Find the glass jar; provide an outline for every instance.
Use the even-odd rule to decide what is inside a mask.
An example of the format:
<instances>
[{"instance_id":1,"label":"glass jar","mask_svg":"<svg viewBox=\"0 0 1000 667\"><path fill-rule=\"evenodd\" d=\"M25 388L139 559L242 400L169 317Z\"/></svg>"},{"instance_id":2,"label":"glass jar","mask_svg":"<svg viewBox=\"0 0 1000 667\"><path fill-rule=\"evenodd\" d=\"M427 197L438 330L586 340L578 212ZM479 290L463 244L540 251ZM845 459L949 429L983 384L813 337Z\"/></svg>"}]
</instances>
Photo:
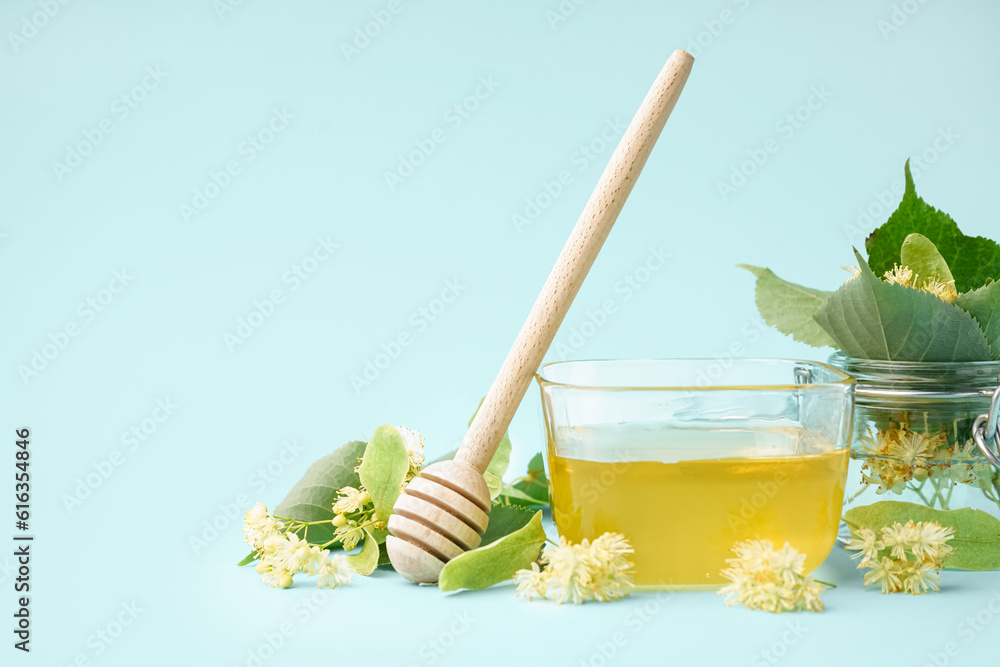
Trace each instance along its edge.
<instances>
[{"instance_id":1,"label":"glass jar","mask_svg":"<svg viewBox=\"0 0 1000 667\"><path fill-rule=\"evenodd\" d=\"M721 574L735 542L759 538L771 540L778 548L787 542L806 555L805 569L811 571L823 562L835 543L844 496L852 428L854 379L831 366L809 361L739 359L724 368L713 360L634 360L557 362L544 366L536 377L540 386L547 437L552 514L560 535L575 543L614 531L626 536L634 548L635 584L646 587L718 586L725 582Z\"/></svg>"},{"instance_id":2,"label":"glass jar","mask_svg":"<svg viewBox=\"0 0 1000 667\"><path fill-rule=\"evenodd\" d=\"M990 412L992 398L1000 380L1000 361L968 362L910 362L852 359L837 351L829 362L857 379L854 438L845 508L887 500L907 501L939 509L975 508L1000 516L1000 469L991 464L974 438L974 427L981 416Z\"/></svg>"}]
</instances>

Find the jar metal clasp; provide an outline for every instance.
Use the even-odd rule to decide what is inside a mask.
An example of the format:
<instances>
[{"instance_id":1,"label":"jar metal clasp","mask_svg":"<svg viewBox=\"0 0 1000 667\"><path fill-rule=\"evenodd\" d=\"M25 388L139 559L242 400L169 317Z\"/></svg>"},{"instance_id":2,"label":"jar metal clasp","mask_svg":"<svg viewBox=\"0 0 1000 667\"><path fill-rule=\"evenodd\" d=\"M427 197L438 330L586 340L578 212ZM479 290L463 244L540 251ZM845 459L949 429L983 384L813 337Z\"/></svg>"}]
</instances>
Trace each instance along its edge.
<instances>
[{"instance_id":1,"label":"jar metal clasp","mask_svg":"<svg viewBox=\"0 0 1000 667\"><path fill-rule=\"evenodd\" d=\"M973 426L973 436L978 447L996 468L1000 469L1000 386L993 394L989 413L978 417Z\"/></svg>"}]
</instances>

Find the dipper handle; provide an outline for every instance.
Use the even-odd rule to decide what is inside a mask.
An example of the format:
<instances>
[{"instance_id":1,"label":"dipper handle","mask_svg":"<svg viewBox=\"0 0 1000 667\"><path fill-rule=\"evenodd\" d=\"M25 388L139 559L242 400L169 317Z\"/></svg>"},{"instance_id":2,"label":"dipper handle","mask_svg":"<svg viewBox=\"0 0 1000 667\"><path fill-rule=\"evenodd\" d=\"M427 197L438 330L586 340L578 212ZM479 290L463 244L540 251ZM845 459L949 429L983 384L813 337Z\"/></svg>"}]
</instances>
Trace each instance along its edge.
<instances>
[{"instance_id":1,"label":"dipper handle","mask_svg":"<svg viewBox=\"0 0 1000 667\"><path fill-rule=\"evenodd\" d=\"M564 318L620 212L683 89L694 60L690 54L677 49L663 67L617 147L572 232L491 388L468 430L455 458L467 462L481 472L485 471Z\"/></svg>"}]
</instances>

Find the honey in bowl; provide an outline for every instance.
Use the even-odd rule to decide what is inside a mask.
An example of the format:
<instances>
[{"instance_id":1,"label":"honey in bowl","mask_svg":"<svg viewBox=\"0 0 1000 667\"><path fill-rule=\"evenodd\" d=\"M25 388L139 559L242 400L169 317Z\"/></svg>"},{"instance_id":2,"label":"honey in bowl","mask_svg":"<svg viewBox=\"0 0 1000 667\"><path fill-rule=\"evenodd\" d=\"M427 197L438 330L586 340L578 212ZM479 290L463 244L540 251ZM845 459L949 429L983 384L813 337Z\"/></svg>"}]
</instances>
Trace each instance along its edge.
<instances>
[{"instance_id":1,"label":"honey in bowl","mask_svg":"<svg viewBox=\"0 0 1000 667\"><path fill-rule=\"evenodd\" d=\"M660 425L621 424L595 427L565 427L548 446L553 516L560 534L573 542L595 538L605 532L623 533L634 547L635 585L642 586L718 585L725 583L720 573L736 541L759 538L770 539L778 548L787 542L806 555L805 570L812 571L822 563L833 548L841 513L849 450L835 445L819 436L791 426L768 429L686 429Z\"/></svg>"}]
</instances>

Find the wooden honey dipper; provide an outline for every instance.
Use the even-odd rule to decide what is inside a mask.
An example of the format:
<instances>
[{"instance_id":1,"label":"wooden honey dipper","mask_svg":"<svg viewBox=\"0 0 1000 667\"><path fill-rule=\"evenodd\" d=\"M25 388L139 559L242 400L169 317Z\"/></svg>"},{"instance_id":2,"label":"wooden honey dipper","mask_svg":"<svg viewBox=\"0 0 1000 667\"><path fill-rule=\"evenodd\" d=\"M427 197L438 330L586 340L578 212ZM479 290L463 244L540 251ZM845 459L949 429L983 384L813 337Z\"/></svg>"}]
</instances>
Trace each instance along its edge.
<instances>
[{"instance_id":1,"label":"wooden honey dipper","mask_svg":"<svg viewBox=\"0 0 1000 667\"><path fill-rule=\"evenodd\" d=\"M396 502L388 524L387 551L394 569L407 579L419 583L436 583L446 562L471 549L478 547L487 525L491 499L483 475L581 285L611 229L681 93L694 61L691 55L678 49L668 59L622 138L585 207L501 369L470 426L454 459L435 463L422 470Z\"/></svg>"}]
</instances>

